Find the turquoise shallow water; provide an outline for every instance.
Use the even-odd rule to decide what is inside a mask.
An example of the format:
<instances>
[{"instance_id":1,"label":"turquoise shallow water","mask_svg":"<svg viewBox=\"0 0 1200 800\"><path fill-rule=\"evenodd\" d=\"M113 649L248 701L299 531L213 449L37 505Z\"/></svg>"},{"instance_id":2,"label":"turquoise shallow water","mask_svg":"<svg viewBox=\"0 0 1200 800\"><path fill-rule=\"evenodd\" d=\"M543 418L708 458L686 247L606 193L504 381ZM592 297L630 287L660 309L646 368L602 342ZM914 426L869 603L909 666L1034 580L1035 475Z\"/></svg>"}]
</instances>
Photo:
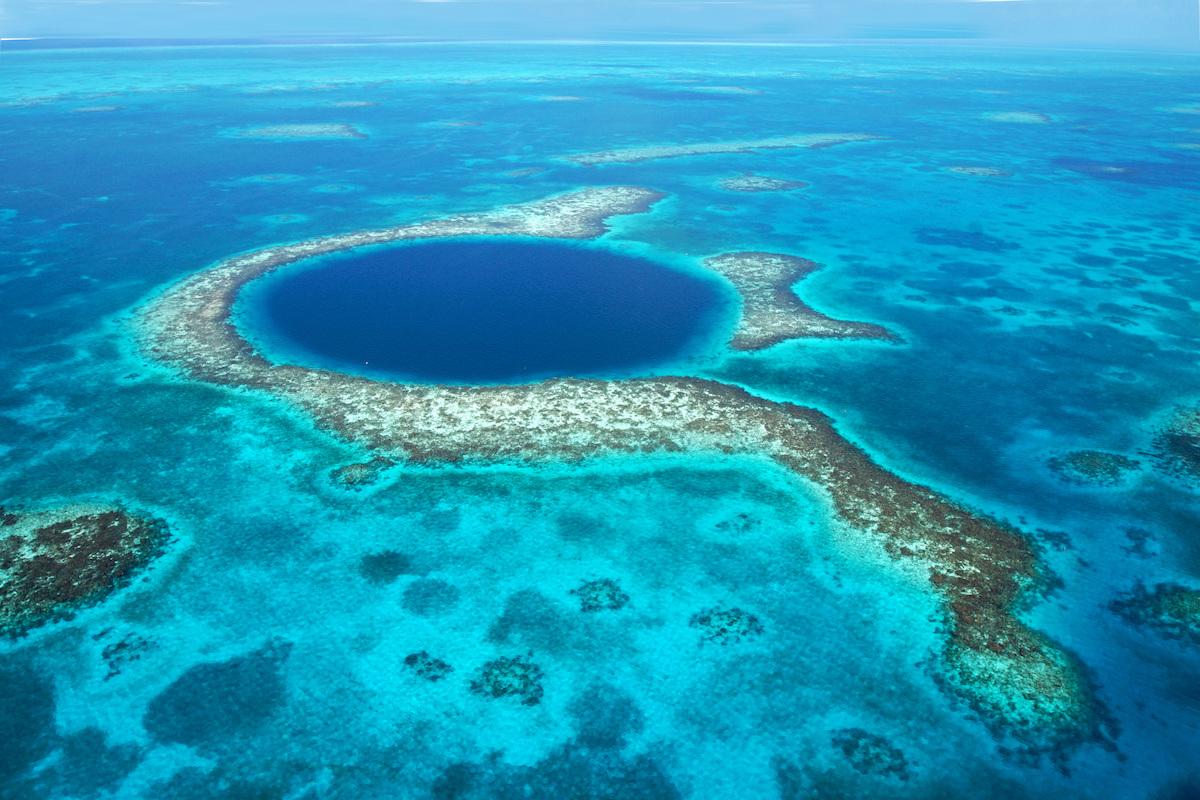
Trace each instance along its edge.
<instances>
[{"instance_id":1,"label":"turquoise shallow water","mask_svg":"<svg viewBox=\"0 0 1200 800\"><path fill-rule=\"evenodd\" d=\"M119 501L168 519L176 540L143 579L74 618L0 644L0 726L16 733L0 758L0 791L6 797L436 797L1194 797L1200 722L1200 648L1129 625L1106 606L1138 583L1200 585L1200 504L1195 483L1155 471L1146 453L1172 408L1196 404L1200 254L1200 100L1194 57L948 48L444 45L373 47L167 49L5 53L0 146L0 343L0 499L11 506L82 498ZM759 395L819 407L885 467L1021 528L1060 582L1025 618L1080 656L1119 729L1115 751L1085 744L1056 761L1007 753L978 716L938 687L935 655L942 643L934 599L845 541L820 498L764 460L637 456L562 467L393 468L359 491L335 486L330 471L366 458L265 397L188 382L149 364L132 346L128 313L160 287L232 254L273 244L495 208L586 186L645 185L668 195L649 213L615 219L601 246L692 270L718 252L772 250L823 264L799 286L804 301L833 317L883 324L903 343L789 342L752 355L709 349L672 369L738 384ZM870 132L887 138L824 149L782 149L581 168L556 156L616 148L745 140L823 132ZM1079 449L1124 454L1140 466L1113 487L1068 482L1049 468L1050 460ZM471 691L488 661L522 658L542 671L537 705ZM759 626L738 641L712 641L692 622L714 608L747 611ZM846 731L865 731L903 754L903 775L851 758ZM289 124L352 124L365 138L240 138L243 131ZM809 183L797 192L727 192L718 182L747 172ZM609 579L627 599L619 607L583 612L580 587ZM423 651L453 668L442 681L423 681L404 659ZM948 167L1001 169L1006 176L965 175Z\"/></svg>"}]
</instances>

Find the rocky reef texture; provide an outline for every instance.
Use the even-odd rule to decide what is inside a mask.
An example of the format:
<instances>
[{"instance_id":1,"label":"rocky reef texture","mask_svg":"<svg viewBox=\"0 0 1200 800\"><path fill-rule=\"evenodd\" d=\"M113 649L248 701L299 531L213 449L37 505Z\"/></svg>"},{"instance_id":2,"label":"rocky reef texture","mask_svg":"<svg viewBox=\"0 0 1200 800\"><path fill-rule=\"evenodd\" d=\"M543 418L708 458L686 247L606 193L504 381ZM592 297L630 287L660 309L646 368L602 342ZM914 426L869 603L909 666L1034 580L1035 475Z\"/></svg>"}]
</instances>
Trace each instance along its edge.
<instances>
[{"instance_id":1,"label":"rocky reef texture","mask_svg":"<svg viewBox=\"0 0 1200 800\"><path fill-rule=\"evenodd\" d=\"M1152 451L1156 466L1162 471L1194 485L1200 484L1200 407L1194 408L1183 407L1175 410L1165 425L1155 437Z\"/></svg>"},{"instance_id":2,"label":"rocky reef texture","mask_svg":"<svg viewBox=\"0 0 1200 800\"><path fill-rule=\"evenodd\" d=\"M802 302L792 290L792 285L821 266L811 261L790 255L758 252L726 253L703 260L705 266L727 278L738 290L743 300L742 316L730 345L735 350L749 351L760 350L790 339L801 338L873 339L894 340L895 336L882 327L873 324L835 320L817 312Z\"/></svg>"},{"instance_id":3,"label":"rocky reef texture","mask_svg":"<svg viewBox=\"0 0 1200 800\"><path fill-rule=\"evenodd\" d=\"M582 612L595 612L605 610L619 610L627 605L630 599L628 595L623 592L615 581L607 578L584 582L579 588L572 590L570 594L579 597Z\"/></svg>"},{"instance_id":4,"label":"rocky reef texture","mask_svg":"<svg viewBox=\"0 0 1200 800\"><path fill-rule=\"evenodd\" d=\"M539 666L519 656L514 658L502 657L484 664L475 680L469 681L471 691L489 698L513 697L520 700L521 704L529 706L537 705L541 702L544 692L542 684L543 673Z\"/></svg>"},{"instance_id":5,"label":"rocky reef texture","mask_svg":"<svg viewBox=\"0 0 1200 800\"><path fill-rule=\"evenodd\" d=\"M48 621L69 617L74 611L94 604L129 582L136 573L161 552L168 538L166 526L160 521L136 516L116 507L103 505L69 505L47 510L26 512L0 511L0 633L16 637Z\"/></svg>"},{"instance_id":6,"label":"rocky reef texture","mask_svg":"<svg viewBox=\"0 0 1200 800\"><path fill-rule=\"evenodd\" d=\"M456 216L403 227L336 236L242 254L172 285L135 313L133 325L147 355L197 381L267 393L310 416L324 430L395 460L415 464L575 462L608 455L677 452L770 458L826 499L846 547L928 587L942 602L948 631L942 656L944 685L1034 750L1102 737L1101 717L1083 669L1075 659L1018 619L1016 613L1046 578L1025 536L878 467L862 450L838 434L829 418L815 409L760 398L736 386L687 376L616 381L560 379L515 386L440 386L388 383L330 371L271 363L256 352L231 323L231 307L244 284L292 261L367 244L457 235L510 234L586 239L603 234L605 217L647 210L662 194L633 186L590 189L482 215Z\"/></svg>"},{"instance_id":7,"label":"rocky reef texture","mask_svg":"<svg viewBox=\"0 0 1200 800\"><path fill-rule=\"evenodd\" d=\"M748 172L740 176L721 180L718 185L722 190L746 193L755 193L789 191L801 189L808 186L807 182L782 179L763 176Z\"/></svg>"},{"instance_id":8,"label":"rocky reef texture","mask_svg":"<svg viewBox=\"0 0 1200 800\"><path fill-rule=\"evenodd\" d=\"M828 147L844 143L877 140L885 137L869 134L812 134L799 136L757 140L634 148L565 156L564 160L583 165L596 165L610 163L633 163L659 159L720 153L745 153L767 149Z\"/></svg>"},{"instance_id":9,"label":"rocky reef texture","mask_svg":"<svg viewBox=\"0 0 1200 800\"><path fill-rule=\"evenodd\" d=\"M376 457L367 462L353 463L331 470L330 478L334 485L355 490L375 483L387 469L395 465L393 460L383 457Z\"/></svg>"},{"instance_id":10,"label":"rocky reef texture","mask_svg":"<svg viewBox=\"0 0 1200 800\"><path fill-rule=\"evenodd\" d=\"M1085 485L1115 486L1121 483L1127 474L1140 469L1140 462L1121 455L1099 451L1086 450L1072 452L1049 459L1047 466L1063 480L1069 483Z\"/></svg>"},{"instance_id":11,"label":"rocky reef texture","mask_svg":"<svg viewBox=\"0 0 1200 800\"><path fill-rule=\"evenodd\" d=\"M263 127L240 132L236 135L243 137L281 138L368 138L368 136L349 124L292 124Z\"/></svg>"},{"instance_id":12,"label":"rocky reef texture","mask_svg":"<svg viewBox=\"0 0 1200 800\"><path fill-rule=\"evenodd\" d=\"M420 677L428 681L433 682L446 678L453 669L448 663L430 656L425 650L408 655L404 659L405 666L412 670Z\"/></svg>"},{"instance_id":13,"label":"rocky reef texture","mask_svg":"<svg viewBox=\"0 0 1200 800\"><path fill-rule=\"evenodd\" d=\"M753 638L762 634L763 628L757 617L737 607L729 609L710 608L693 615L689 622L690 627L700 629L703 640L723 646L739 643L745 639Z\"/></svg>"},{"instance_id":14,"label":"rocky reef texture","mask_svg":"<svg viewBox=\"0 0 1200 800\"><path fill-rule=\"evenodd\" d=\"M1167 637L1200 645L1200 590L1188 588L1177 584L1163 583L1156 586L1152 592L1140 584L1128 595L1109 604L1109 608L1133 624L1150 628Z\"/></svg>"}]
</instances>

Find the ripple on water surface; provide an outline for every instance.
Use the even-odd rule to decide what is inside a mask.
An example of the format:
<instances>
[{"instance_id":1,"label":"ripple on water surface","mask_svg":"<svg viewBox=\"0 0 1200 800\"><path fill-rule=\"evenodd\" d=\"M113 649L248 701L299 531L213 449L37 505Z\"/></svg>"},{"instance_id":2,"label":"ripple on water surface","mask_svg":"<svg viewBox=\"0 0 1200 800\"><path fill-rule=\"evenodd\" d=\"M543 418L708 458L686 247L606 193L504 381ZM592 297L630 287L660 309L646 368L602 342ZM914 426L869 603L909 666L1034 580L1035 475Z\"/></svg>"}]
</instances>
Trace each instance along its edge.
<instances>
[{"instance_id":1,"label":"ripple on water surface","mask_svg":"<svg viewBox=\"0 0 1200 800\"><path fill-rule=\"evenodd\" d=\"M377 248L313 260L311 268L285 270L265 278L249 289L238 310L241 325L257 345L278 360L405 380L470 384L519 382L555 376L603 376L631 374L692 356L712 344L724 304L717 284L646 259L595 248L535 242L459 240Z\"/></svg>"}]
</instances>

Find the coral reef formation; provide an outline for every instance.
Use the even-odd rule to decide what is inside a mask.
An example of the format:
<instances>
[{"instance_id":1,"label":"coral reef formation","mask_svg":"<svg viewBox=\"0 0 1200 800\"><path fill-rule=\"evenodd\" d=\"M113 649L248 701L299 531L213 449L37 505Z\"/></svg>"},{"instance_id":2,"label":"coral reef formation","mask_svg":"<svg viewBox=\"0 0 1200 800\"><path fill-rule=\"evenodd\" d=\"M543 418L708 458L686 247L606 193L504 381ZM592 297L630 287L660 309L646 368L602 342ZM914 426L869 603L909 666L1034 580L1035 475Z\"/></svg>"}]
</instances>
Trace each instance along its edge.
<instances>
[{"instance_id":1,"label":"coral reef formation","mask_svg":"<svg viewBox=\"0 0 1200 800\"><path fill-rule=\"evenodd\" d=\"M892 746L886 738L873 734L860 728L851 728L833 732L832 745L841 751L852 767L861 773L908 780L908 763L902 751Z\"/></svg>"},{"instance_id":2,"label":"coral reef formation","mask_svg":"<svg viewBox=\"0 0 1200 800\"><path fill-rule=\"evenodd\" d=\"M375 483L384 471L395 465L395 461L384 457L376 457L367 462L353 463L331 470L330 477L334 484L340 486L351 489L357 489Z\"/></svg>"},{"instance_id":3,"label":"coral reef formation","mask_svg":"<svg viewBox=\"0 0 1200 800\"><path fill-rule=\"evenodd\" d=\"M734 385L688 376L615 381L558 379L516 386L440 386L388 383L336 372L272 363L255 351L231 323L231 308L240 289L250 281L290 262L363 245L444 236L503 234L583 239L602 235L606 217L645 210L663 195L640 187L598 187L486 214L450 217L396 228L335 236L241 254L168 287L134 315L135 330L147 355L197 381L263 392L309 415L321 429L397 460L413 464L569 463L609 455L674 452L770 458L827 500L847 546L892 565L898 573L923 582L942 601L948 633L941 658L946 686L1004 729L1013 731L1034 747L1101 737L1102 720L1083 669L1073 657L1019 620L1015 613L1047 579L1029 541L1020 532L972 512L931 490L887 472L837 432L831 420L818 410L760 398Z\"/></svg>"},{"instance_id":4,"label":"coral reef formation","mask_svg":"<svg viewBox=\"0 0 1200 800\"><path fill-rule=\"evenodd\" d=\"M519 657L502 657L485 663L478 674L478 678L470 682L470 687L473 692L491 698L513 697L519 699L521 704L531 706L540 704L544 691L541 683L543 676L542 670L535 663Z\"/></svg>"},{"instance_id":5,"label":"coral reef formation","mask_svg":"<svg viewBox=\"0 0 1200 800\"><path fill-rule=\"evenodd\" d=\"M746 193L753 193L791 191L804 188L808 186L807 182L781 179L757 175L748 171L740 176L721 180L718 185L722 190Z\"/></svg>"},{"instance_id":6,"label":"coral reef formation","mask_svg":"<svg viewBox=\"0 0 1200 800\"><path fill-rule=\"evenodd\" d=\"M408 655L404 659L405 666L411 669L420 677L428 681L433 682L446 678L453 669L449 664L439 659L434 658L424 651Z\"/></svg>"},{"instance_id":7,"label":"coral reef formation","mask_svg":"<svg viewBox=\"0 0 1200 800\"><path fill-rule=\"evenodd\" d=\"M1174 583L1161 583L1150 592L1140 584L1128 595L1109 604L1109 608L1133 624L1150 628L1167 637L1200 645L1200 590L1192 589Z\"/></svg>"},{"instance_id":8,"label":"coral reef formation","mask_svg":"<svg viewBox=\"0 0 1200 800\"><path fill-rule=\"evenodd\" d=\"M161 552L169 537L164 522L132 514L116 506L76 504L38 511L18 512L0 509L0 634L19 635L48 621L68 617L73 611L96 603L131 580L134 575Z\"/></svg>"},{"instance_id":9,"label":"coral reef formation","mask_svg":"<svg viewBox=\"0 0 1200 800\"><path fill-rule=\"evenodd\" d=\"M868 134L812 134L806 135L757 140L634 148L564 156L564 160L583 165L596 165L610 163L633 163L659 159L719 153L744 153L767 149L828 147L844 143L877 140L885 137Z\"/></svg>"},{"instance_id":10,"label":"coral reef formation","mask_svg":"<svg viewBox=\"0 0 1200 800\"><path fill-rule=\"evenodd\" d=\"M1156 466L1163 472L1193 483L1200 482L1200 407L1195 408L1179 408L1174 411L1164 427L1159 431L1153 442L1153 454Z\"/></svg>"},{"instance_id":11,"label":"coral reef formation","mask_svg":"<svg viewBox=\"0 0 1200 800\"><path fill-rule=\"evenodd\" d=\"M584 582L579 588L572 590L571 594L579 597L582 612L594 612L604 610L618 610L626 606L630 599L628 595L621 591L619 585L611 579L608 578Z\"/></svg>"},{"instance_id":12,"label":"coral reef formation","mask_svg":"<svg viewBox=\"0 0 1200 800\"><path fill-rule=\"evenodd\" d=\"M705 259L703 265L724 276L734 284L743 300L742 316L730 345L733 349L747 351L759 350L790 339L798 338L877 339L892 340L896 338L884 328L873 324L835 320L815 311L798 298L791 288L794 283L821 267L808 259L782 254L756 252L725 253Z\"/></svg>"},{"instance_id":13,"label":"coral reef formation","mask_svg":"<svg viewBox=\"0 0 1200 800\"><path fill-rule=\"evenodd\" d=\"M366 135L350 124L289 124L263 127L239 132L237 135L242 137L283 138L368 138Z\"/></svg>"},{"instance_id":14,"label":"coral reef formation","mask_svg":"<svg viewBox=\"0 0 1200 800\"><path fill-rule=\"evenodd\" d=\"M1049 459L1047 466L1063 480L1069 483L1108 486L1118 485L1127 474L1140 468L1140 461L1117 454L1090 450L1082 450L1069 453Z\"/></svg>"},{"instance_id":15,"label":"coral reef formation","mask_svg":"<svg viewBox=\"0 0 1200 800\"><path fill-rule=\"evenodd\" d=\"M692 616L689 625L700 630L703 640L724 646L738 643L745 639L756 637L763 632L763 627L754 615L735 607L730 609L708 608Z\"/></svg>"}]
</instances>

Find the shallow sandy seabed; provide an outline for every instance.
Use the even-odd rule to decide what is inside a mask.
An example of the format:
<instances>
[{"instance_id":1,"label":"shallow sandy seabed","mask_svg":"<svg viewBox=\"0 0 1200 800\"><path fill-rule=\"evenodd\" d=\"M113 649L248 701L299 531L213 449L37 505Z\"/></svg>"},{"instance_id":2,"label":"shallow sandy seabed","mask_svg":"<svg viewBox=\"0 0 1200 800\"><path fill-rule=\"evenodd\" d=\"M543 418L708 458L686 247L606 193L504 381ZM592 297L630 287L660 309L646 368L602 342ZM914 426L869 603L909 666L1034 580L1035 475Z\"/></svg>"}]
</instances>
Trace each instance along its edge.
<instances>
[{"instance_id":1,"label":"shallow sandy seabed","mask_svg":"<svg viewBox=\"0 0 1200 800\"><path fill-rule=\"evenodd\" d=\"M1012 173L1004 170L986 167L960 166L945 167L945 171L966 175L974 176L997 177L1010 177Z\"/></svg>"},{"instance_id":2,"label":"shallow sandy seabed","mask_svg":"<svg viewBox=\"0 0 1200 800\"><path fill-rule=\"evenodd\" d=\"M346 124L296 124L271 126L238 132L239 137L289 138L368 138L365 134L357 130L354 126Z\"/></svg>"},{"instance_id":3,"label":"shallow sandy seabed","mask_svg":"<svg viewBox=\"0 0 1200 800\"><path fill-rule=\"evenodd\" d=\"M231 324L231 309L242 286L268 272L310 257L366 245L454 236L515 235L587 240L604 234L606 217L643 212L665 195L640 187L619 186L589 189L483 214L454 216L413 225L327 237L238 255L170 286L134 313L131 323L146 354L197 381L263 392L307 414L320 428L398 462L435 465L462 463L558 463L643 453L684 452L770 458L827 501L839 520L843 545L928 588L942 601L946 631L939 681L983 715L994 729L1030 751L1058 751L1082 741L1103 741L1103 715L1078 661L1013 615L1048 578L1023 535L879 468L863 451L839 435L828 417L813 409L761 399L740 388L710 380L679 376L617 381L561 379L516 386L439 386L390 383L331 371L271 363L256 352ZM756 310L766 285L802 260L771 254L729 254L717 260Z\"/></svg>"},{"instance_id":4,"label":"shallow sandy seabed","mask_svg":"<svg viewBox=\"0 0 1200 800\"><path fill-rule=\"evenodd\" d=\"M722 190L749 193L789 191L805 188L809 185L805 182L783 179L757 175L753 173L745 173L740 176L721 180L718 185Z\"/></svg>"},{"instance_id":5,"label":"shallow sandy seabed","mask_svg":"<svg viewBox=\"0 0 1200 800\"><path fill-rule=\"evenodd\" d=\"M1042 113L1023 111L1009 111L1007 112L998 112L985 115L985 119L1000 122L1027 123L1048 123L1052 121L1050 117Z\"/></svg>"},{"instance_id":6,"label":"shallow sandy seabed","mask_svg":"<svg viewBox=\"0 0 1200 800\"><path fill-rule=\"evenodd\" d=\"M845 143L876 140L884 138L875 134L814 134L757 140L634 148L566 156L561 157L565 160L584 165L595 165L609 163L631 163L659 159L719 153L750 152L763 149L806 148L827 147Z\"/></svg>"}]
</instances>

